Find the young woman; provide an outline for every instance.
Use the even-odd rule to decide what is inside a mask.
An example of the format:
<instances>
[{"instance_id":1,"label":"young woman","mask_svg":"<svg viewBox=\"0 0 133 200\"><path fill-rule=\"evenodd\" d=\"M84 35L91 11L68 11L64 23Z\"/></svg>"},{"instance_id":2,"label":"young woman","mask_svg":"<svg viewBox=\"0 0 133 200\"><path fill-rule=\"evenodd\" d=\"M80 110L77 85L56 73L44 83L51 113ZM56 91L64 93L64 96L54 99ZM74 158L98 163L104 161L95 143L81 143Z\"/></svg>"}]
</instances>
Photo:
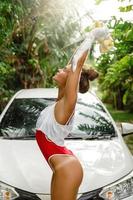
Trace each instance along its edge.
<instances>
[{"instance_id":1,"label":"young woman","mask_svg":"<svg viewBox=\"0 0 133 200\"><path fill-rule=\"evenodd\" d=\"M83 172L82 167L79 161L76 157L71 150L67 149L64 145L64 139L70 132L72 128L75 107L77 99L77 95L78 91L83 93L89 90L89 80L95 79L98 75L98 73L92 69L88 70L82 70L82 68L87 56L89 47L82 52L78 56L78 60L74 64L77 66L74 68L70 66L63 69L59 69L59 70L52 79L57 83L58 89L58 95L56 103L51 106L49 106L42 111L39 117L37 122L37 126L36 139L41 150L45 158L53 171L53 175L51 183L51 200L76 200L77 195L79 187L81 183L83 176ZM92 41L91 39L91 44L94 40L94 36Z\"/></svg>"}]
</instances>

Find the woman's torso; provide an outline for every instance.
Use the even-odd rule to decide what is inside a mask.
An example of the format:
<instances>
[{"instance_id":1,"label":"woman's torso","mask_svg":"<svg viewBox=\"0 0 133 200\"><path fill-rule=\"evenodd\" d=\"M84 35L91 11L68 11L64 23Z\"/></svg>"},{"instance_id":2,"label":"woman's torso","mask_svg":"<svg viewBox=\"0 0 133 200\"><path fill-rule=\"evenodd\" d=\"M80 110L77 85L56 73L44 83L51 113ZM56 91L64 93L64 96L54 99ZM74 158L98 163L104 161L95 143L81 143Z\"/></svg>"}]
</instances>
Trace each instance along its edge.
<instances>
[{"instance_id":1,"label":"woman's torso","mask_svg":"<svg viewBox=\"0 0 133 200\"><path fill-rule=\"evenodd\" d=\"M56 121L54 113L54 110L56 103L53 104L47 107L41 112L39 117L37 121L36 128L36 129L41 131L51 140L56 144L60 146L64 146L64 138L68 136L68 135L72 129L73 121L74 117L72 112L72 114L68 121L65 125L60 124Z\"/></svg>"}]
</instances>

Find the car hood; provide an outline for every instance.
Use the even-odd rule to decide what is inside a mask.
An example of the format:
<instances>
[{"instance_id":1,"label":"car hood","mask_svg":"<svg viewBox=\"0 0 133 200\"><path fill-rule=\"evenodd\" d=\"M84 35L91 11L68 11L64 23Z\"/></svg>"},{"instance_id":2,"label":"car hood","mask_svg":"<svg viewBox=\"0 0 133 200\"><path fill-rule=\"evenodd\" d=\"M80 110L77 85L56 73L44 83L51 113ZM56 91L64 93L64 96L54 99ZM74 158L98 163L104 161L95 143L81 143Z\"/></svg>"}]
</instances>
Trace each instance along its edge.
<instances>
[{"instance_id":1,"label":"car hood","mask_svg":"<svg viewBox=\"0 0 133 200\"><path fill-rule=\"evenodd\" d=\"M111 140L98 141L78 140L67 140L66 143L67 147L71 149L74 153L80 160L83 167L84 173L84 177L80 188L79 193L81 193L93 190L100 188L117 180L129 173L132 169L133 165L132 158L127 148L121 140L117 138ZM43 157L35 140L8 140L0 139L0 181L21 189L31 192L38 193L44 193L49 194L50 188L50 183L52 172L47 163Z\"/></svg>"}]
</instances>

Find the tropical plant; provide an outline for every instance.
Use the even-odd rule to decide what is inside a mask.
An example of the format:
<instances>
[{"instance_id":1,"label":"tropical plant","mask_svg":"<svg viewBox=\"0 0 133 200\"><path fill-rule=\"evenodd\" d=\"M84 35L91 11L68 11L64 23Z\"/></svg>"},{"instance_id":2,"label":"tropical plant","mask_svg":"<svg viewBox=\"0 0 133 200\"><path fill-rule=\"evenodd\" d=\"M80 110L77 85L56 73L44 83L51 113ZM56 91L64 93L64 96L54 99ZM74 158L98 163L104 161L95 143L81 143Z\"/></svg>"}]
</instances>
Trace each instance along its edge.
<instances>
[{"instance_id":1,"label":"tropical plant","mask_svg":"<svg viewBox=\"0 0 133 200\"><path fill-rule=\"evenodd\" d=\"M120 6L120 8L119 8L121 12L128 12L133 10L133 4L129 3L133 0L128 0L129 4L126 6ZM118 0L118 1L122 2L126 0Z\"/></svg>"},{"instance_id":2,"label":"tropical plant","mask_svg":"<svg viewBox=\"0 0 133 200\"><path fill-rule=\"evenodd\" d=\"M13 1L6 0L4 1L0 0L0 26L1 30L0 39L0 72L1 78L0 82L1 84L0 88L1 98L1 107L5 101L5 97L7 100L10 96L10 91L14 92L22 88L42 87L49 87L53 86L52 79L53 73L60 67L65 65L68 59L69 52L63 48L74 41L77 30L79 31L80 23L74 20L73 20L72 16L78 15L74 9L71 9L71 13L69 12L68 3L64 9L62 2L58 1L28 0L30 1L22 0L11 0ZM12 77L12 80L10 79L8 77Z\"/></svg>"},{"instance_id":3,"label":"tropical plant","mask_svg":"<svg viewBox=\"0 0 133 200\"><path fill-rule=\"evenodd\" d=\"M130 22L126 22L122 20L118 20L115 18L112 19L109 24L110 28L112 28L113 32L112 33L114 40L115 48L114 50L102 55L102 56L98 58L97 63L97 67L100 72L101 72L101 76L99 81L101 90L106 92L103 93L106 94L106 99L110 99L113 103L113 104L116 108L121 109L128 108L131 112L132 108L131 94L133 91L133 53L132 55L133 49L133 24Z\"/></svg>"}]
</instances>

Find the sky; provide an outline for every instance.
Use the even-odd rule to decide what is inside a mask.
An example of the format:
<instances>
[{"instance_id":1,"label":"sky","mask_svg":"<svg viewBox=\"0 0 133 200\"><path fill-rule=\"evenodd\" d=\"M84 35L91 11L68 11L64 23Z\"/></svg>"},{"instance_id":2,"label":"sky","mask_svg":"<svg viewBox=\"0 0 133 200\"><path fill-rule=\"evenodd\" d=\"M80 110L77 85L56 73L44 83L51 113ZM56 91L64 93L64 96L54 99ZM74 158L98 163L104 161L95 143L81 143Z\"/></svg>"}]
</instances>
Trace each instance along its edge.
<instances>
[{"instance_id":1,"label":"sky","mask_svg":"<svg viewBox=\"0 0 133 200\"><path fill-rule=\"evenodd\" d=\"M120 13L119 8L121 5L126 6L124 5L129 5L129 1L126 1L122 3L117 1L118 0L108 0L104 1L98 6L94 9L94 15L96 19L97 17L102 19L106 19L104 18L109 19L110 17L110 16L114 15L119 18L121 17L122 18L125 20L133 20L133 11L127 12L121 12ZM130 3L131 5L131 2Z\"/></svg>"},{"instance_id":2,"label":"sky","mask_svg":"<svg viewBox=\"0 0 133 200\"><path fill-rule=\"evenodd\" d=\"M124 6L128 5L133 4L133 0L126 0L123 2L118 2L118 0L106 0L102 1L99 5L95 5L95 1L93 0L80 0L78 1L82 1L81 8L80 6L80 11L81 13L85 13L89 11L94 20L108 20L112 17L110 16L116 16L118 18L123 18L121 19L126 20L133 21L133 11L127 12L120 12L119 9L120 6ZM89 21L89 18L88 19Z\"/></svg>"},{"instance_id":3,"label":"sky","mask_svg":"<svg viewBox=\"0 0 133 200\"><path fill-rule=\"evenodd\" d=\"M81 5L78 9L81 14L81 16L84 16L84 13L90 13L90 16L86 17L83 17L83 21L82 22L84 27L88 26L89 24L93 23L93 22L91 18L92 16L93 20L98 20L102 21L111 19L112 16L114 16L118 19L121 18L126 21L133 21L133 11L127 12L120 12L119 9L120 6L124 6L128 5L133 4L133 0L126 0L123 2L118 2L118 0L103 0L100 4L96 5L94 0L79 0L80 3L82 1ZM98 45L95 49L95 57L99 57L100 55L99 49Z\"/></svg>"}]
</instances>

